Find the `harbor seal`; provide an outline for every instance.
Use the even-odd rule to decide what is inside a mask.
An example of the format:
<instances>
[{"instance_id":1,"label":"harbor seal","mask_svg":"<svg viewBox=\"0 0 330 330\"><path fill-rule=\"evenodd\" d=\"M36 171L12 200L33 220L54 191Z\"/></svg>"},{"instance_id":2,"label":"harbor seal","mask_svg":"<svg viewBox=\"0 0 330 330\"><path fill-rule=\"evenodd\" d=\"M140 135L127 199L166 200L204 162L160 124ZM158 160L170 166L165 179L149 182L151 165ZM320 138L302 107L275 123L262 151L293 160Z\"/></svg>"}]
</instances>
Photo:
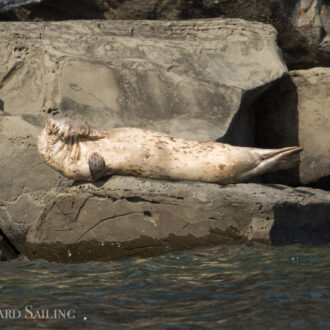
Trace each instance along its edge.
<instances>
[{"instance_id":1,"label":"harbor seal","mask_svg":"<svg viewBox=\"0 0 330 330\"><path fill-rule=\"evenodd\" d=\"M290 147L279 149L261 149L249 147L239 147L216 142L201 142L175 137L159 132L136 128L116 128L109 130L96 129L79 120L67 118L50 118L38 139L38 150L43 160L50 166L65 176L76 181L94 181L114 174L147 177L148 178L168 180L188 180L217 183L223 185L242 182L252 177L272 171L294 167L299 161L299 154L303 149L299 147Z\"/></svg>"}]
</instances>

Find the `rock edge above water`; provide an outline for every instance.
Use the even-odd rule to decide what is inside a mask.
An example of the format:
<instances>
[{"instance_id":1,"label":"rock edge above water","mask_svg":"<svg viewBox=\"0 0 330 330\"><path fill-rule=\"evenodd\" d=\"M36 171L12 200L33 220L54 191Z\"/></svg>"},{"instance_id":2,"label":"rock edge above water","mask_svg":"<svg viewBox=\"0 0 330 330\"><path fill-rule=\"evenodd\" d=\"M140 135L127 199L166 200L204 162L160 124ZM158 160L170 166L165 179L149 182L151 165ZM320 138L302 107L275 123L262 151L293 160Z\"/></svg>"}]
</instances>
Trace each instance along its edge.
<instances>
[{"instance_id":1,"label":"rock edge above water","mask_svg":"<svg viewBox=\"0 0 330 330\"><path fill-rule=\"evenodd\" d=\"M330 193L310 188L291 188L279 185L244 184L230 185L225 187L212 184L185 182L169 182L129 177L116 176L104 182L74 186L50 202L44 209L28 233L26 247L27 256L32 259L42 258L49 261L72 262L82 262L100 260L113 260L133 256L151 256L171 251L222 244L255 241L276 245L282 245L298 243L305 244L320 244L330 242Z\"/></svg>"}]
</instances>

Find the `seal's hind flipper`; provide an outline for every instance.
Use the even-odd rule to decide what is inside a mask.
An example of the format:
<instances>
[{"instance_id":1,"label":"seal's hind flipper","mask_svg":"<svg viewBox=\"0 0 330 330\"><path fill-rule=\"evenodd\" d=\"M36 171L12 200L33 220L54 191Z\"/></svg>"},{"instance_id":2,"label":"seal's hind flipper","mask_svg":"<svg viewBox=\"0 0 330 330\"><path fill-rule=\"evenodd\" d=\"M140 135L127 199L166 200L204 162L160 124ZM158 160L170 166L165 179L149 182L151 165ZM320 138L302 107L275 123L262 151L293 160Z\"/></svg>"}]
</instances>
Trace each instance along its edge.
<instances>
[{"instance_id":1,"label":"seal's hind flipper","mask_svg":"<svg viewBox=\"0 0 330 330\"><path fill-rule=\"evenodd\" d=\"M299 165L300 163L300 159L299 155L303 150L302 148L298 147L290 147L286 148L283 148L283 152L278 157L277 166L272 170L275 171L285 169L289 169Z\"/></svg>"},{"instance_id":2,"label":"seal's hind flipper","mask_svg":"<svg viewBox=\"0 0 330 330\"><path fill-rule=\"evenodd\" d=\"M101 155L96 152L95 152L90 155L88 160L89 162L89 167L93 182L94 181L99 179L106 174L106 167L104 159Z\"/></svg>"},{"instance_id":3,"label":"seal's hind flipper","mask_svg":"<svg viewBox=\"0 0 330 330\"><path fill-rule=\"evenodd\" d=\"M299 154L303 149L300 147L285 147L287 148L275 149L256 149L258 152L261 160L258 169L263 168L263 173L268 172L274 172L279 170L292 168L298 165L300 161Z\"/></svg>"}]
</instances>

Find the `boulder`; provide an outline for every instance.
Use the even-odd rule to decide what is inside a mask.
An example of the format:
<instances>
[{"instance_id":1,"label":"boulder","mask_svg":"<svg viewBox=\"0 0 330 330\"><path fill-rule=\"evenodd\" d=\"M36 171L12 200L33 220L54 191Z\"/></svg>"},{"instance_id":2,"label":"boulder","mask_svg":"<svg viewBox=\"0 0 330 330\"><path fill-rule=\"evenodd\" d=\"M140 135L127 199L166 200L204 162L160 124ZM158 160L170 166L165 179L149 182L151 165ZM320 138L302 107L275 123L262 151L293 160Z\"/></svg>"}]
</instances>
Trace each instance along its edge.
<instances>
[{"instance_id":1,"label":"boulder","mask_svg":"<svg viewBox=\"0 0 330 330\"><path fill-rule=\"evenodd\" d=\"M122 20L129 19L188 19L222 17L231 18L239 18L251 21L256 21L271 24L279 31L279 43L284 52L284 57L290 69L308 68L314 66L330 66L330 33L330 9L328 0L298 0L294 1L280 0L233 0L229 1L219 0L193 0L189 1L183 0L174 1L164 0L79 0L44 0L37 4L35 0L11 0L9 6L16 6L28 3L33 4L14 9L1 15L2 20L57 20L80 19L106 19L113 20L118 19Z\"/></svg>"},{"instance_id":2,"label":"boulder","mask_svg":"<svg viewBox=\"0 0 330 330\"><path fill-rule=\"evenodd\" d=\"M0 166L0 211L0 227L18 250L24 253L25 236L35 217L48 201L71 183L46 166L39 158L36 147L37 136L49 116L64 115L84 120L93 125L104 128L123 126L141 127L159 130L178 136L203 140L215 140L221 138L229 142L252 145L254 137L249 123L254 121L253 113L243 112L261 93L287 72L275 42L276 32L271 26L239 20L220 20L161 22L139 21L89 21L0 23L0 151L2 156Z\"/></svg>"},{"instance_id":3,"label":"boulder","mask_svg":"<svg viewBox=\"0 0 330 330\"><path fill-rule=\"evenodd\" d=\"M175 250L181 250L195 247L251 241L280 245L297 243L320 244L330 242L330 194L320 190L308 188L294 188L278 185L244 184L230 185L225 187L213 184L186 182L169 182L138 178L115 176L104 182L78 185L71 188L48 203L28 233L26 251L28 257L32 259L41 258L49 261L72 262L84 262L94 260L110 260L133 256L150 256Z\"/></svg>"},{"instance_id":4,"label":"boulder","mask_svg":"<svg viewBox=\"0 0 330 330\"><path fill-rule=\"evenodd\" d=\"M301 154L301 161L299 169L280 172L266 175L265 179L269 182L297 185L311 185L325 189L330 190L330 95L330 68L313 68L315 69L291 71L289 76L285 77L278 85L267 92L257 101L257 146L265 148L275 148L293 145L298 145L304 148Z\"/></svg>"},{"instance_id":5,"label":"boulder","mask_svg":"<svg viewBox=\"0 0 330 330\"><path fill-rule=\"evenodd\" d=\"M248 119L244 113L241 120L240 113L274 82L286 74L287 70L275 41L276 33L272 26L238 20L217 19L219 20L162 22L154 21L77 21L45 23L0 23L1 63L0 75L2 79L0 95L5 113L13 115L24 115L27 120L45 113L60 114L85 120L92 125L107 128L122 126L142 127L163 131L177 136L207 141L220 139L226 137L227 142L239 140L238 144L251 144L251 128L244 124ZM237 121L242 126L236 137L231 137L231 131ZM17 88L22 96L17 98Z\"/></svg>"}]
</instances>

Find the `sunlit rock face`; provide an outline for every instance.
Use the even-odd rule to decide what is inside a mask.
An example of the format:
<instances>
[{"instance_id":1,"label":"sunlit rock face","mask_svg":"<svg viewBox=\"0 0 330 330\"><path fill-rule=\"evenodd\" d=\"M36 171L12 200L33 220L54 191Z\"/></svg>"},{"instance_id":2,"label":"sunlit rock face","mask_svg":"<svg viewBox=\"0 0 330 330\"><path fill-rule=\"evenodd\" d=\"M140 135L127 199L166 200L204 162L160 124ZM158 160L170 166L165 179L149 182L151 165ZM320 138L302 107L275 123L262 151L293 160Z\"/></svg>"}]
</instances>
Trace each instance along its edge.
<instances>
[{"instance_id":1,"label":"sunlit rock face","mask_svg":"<svg viewBox=\"0 0 330 330\"><path fill-rule=\"evenodd\" d=\"M247 107L271 85L286 74L287 70L276 42L276 30L269 25L235 19L213 19L215 20L177 21L73 21L47 23L35 22L0 23L1 64L0 76L3 81L0 95L4 111L11 115L25 116L24 119L33 124L42 121L41 116L48 114L60 114L84 120L93 126L107 128L129 126L155 129L172 135L204 141L224 140L229 143L243 145L253 145L253 114L246 111ZM17 88L25 97L16 98Z\"/></svg>"},{"instance_id":2,"label":"sunlit rock face","mask_svg":"<svg viewBox=\"0 0 330 330\"><path fill-rule=\"evenodd\" d=\"M279 0L252 0L248 1L242 0L221 1L217 0L194 0L190 1L182 0L175 1L161 0L137 0L133 1L105 0L45 0L40 2L31 0L2 0L3 9L15 8L0 15L0 19L7 20L57 20L80 19L106 19L110 20L143 19L163 20L184 19L212 18L216 17L235 18L272 24L279 32L278 41L280 46L283 50L286 63L290 69L296 69L309 68L315 66L330 66L330 60L330 9L329 0L299 0L295 1ZM34 5L24 5L28 3Z\"/></svg>"}]
</instances>

